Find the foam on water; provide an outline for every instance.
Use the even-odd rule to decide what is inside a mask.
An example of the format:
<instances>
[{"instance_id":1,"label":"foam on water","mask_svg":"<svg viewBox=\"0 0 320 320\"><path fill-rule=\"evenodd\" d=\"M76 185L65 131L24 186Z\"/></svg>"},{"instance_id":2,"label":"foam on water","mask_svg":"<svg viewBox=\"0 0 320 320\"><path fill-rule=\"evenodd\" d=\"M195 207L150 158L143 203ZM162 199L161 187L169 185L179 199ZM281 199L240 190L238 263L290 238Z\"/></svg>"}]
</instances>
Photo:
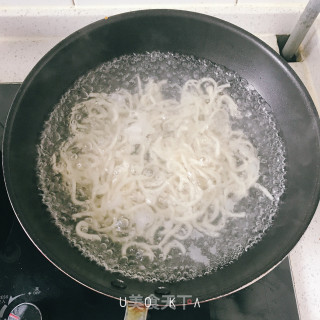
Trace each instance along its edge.
<instances>
[{"instance_id":1,"label":"foam on water","mask_svg":"<svg viewBox=\"0 0 320 320\"><path fill-rule=\"evenodd\" d=\"M150 53L125 56L103 64L83 76L65 93L45 124L39 147L38 166L39 187L42 193L43 199L53 217L54 221L73 246L77 247L84 255L108 270L119 272L126 276L151 282L156 281L179 281L200 276L229 264L260 240L271 225L278 208L280 198L285 189L285 149L278 132L277 125L269 105L247 81L231 70L206 60L184 55L169 53L152 52ZM137 73L144 84L151 77L156 81L167 79L166 95L174 97L177 93L176 84L183 85L188 79L214 78L219 84L230 83L230 88L225 89L237 104L242 117L233 123L234 129L239 128L245 133L257 150L260 161L260 177L258 182L270 191L274 199L272 202L257 189L252 188L248 196L237 205L235 212L247 212L246 217L229 220L217 238L205 236L195 230L187 240L183 242L188 252L184 255L177 249L172 249L167 259L163 261L160 254L151 263L138 249L129 248L127 257L122 257L120 244L114 243L107 237L103 237L101 242L86 240L78 236L75 230L75 222L71 219L72 214L78 212L79 208L71 203L68 192L65 190L60 176L54 173L51 163L52 156L67 138L71 107L75 104L85 101L90 93L95 92L111 93L120 88L135 90L136 84L135 80Z\"/></svg>"}]
</instances>

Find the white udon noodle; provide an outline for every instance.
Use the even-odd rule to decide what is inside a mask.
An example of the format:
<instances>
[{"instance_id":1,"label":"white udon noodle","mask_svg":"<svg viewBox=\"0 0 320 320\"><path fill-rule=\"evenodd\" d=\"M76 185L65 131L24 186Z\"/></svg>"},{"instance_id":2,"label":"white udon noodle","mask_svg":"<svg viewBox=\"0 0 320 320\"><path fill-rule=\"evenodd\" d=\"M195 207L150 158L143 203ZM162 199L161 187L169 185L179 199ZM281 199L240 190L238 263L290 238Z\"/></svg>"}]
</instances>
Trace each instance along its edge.
<instances>
[{"instance_id":1,"label":"white udon noodle","mask_svg":"<svg viewBox=\"0 0 320 320\"><path fill-rule=\"evenodd\" d=\"M179 91L180 95L179 99L165 98L162 92L165 81L155 82L151 79L144 86L137 76L138 87L135 94L123 89L110 94L100 93L91 93L86 101L72 107L69 128L70 134L52 158L53 172L61 174L63 182L73 204L78 206L79 211L71 216L76 222L76 233L82 238L99 242L104 236L121 245L121 254L126 257L128 248L134 247L152 261L158 249L164 260L173 248L185 255L186 249L183 243L191 234L194 229L205 235L217 237L229 218L243 218L247 213L234 211L235 205L248 194L250 188L257 188L272 201L272 196L267 189L258 183L260 162L255 148L242 131L233 129L231 125L232 120L241 116L236 105L230 96L223 91L229 84L219 85L211 78L187 81Z\"/></svg>"}]
</instances>

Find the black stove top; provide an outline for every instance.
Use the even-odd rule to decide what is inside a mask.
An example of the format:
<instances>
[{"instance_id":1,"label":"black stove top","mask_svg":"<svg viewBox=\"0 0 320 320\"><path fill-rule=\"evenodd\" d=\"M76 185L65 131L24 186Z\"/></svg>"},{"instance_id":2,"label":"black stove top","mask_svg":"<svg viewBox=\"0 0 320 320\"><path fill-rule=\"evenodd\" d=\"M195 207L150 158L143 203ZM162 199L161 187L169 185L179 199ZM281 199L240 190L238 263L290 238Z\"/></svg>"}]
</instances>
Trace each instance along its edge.
<instances>
[{"instance_id":1,"label":"black stove top","mask_svg":"<svg viewBox=\"0 0 320 320\"><path fill-rule=\"evenodd\" d=\"M0 319L13 320L34 320L41 319L41 314L43 320L88 319L123 319L125 311L120 305L119 301L99 294L79 284L54 267L34 246L24 232L15 217L7 198L1 169L0 187ZM246 288L232 295L215 301L204 303L199 306L190 305L186 308L178 307L174 310L167 306L162 310L150 309L147 320L169 319L248 320L299 320L288 259L285 259L282 263L265 277ZM0 89L0 135L3 128L6 115L12 100L20 84L1 84Z\"/></svg>"}]
</instances>

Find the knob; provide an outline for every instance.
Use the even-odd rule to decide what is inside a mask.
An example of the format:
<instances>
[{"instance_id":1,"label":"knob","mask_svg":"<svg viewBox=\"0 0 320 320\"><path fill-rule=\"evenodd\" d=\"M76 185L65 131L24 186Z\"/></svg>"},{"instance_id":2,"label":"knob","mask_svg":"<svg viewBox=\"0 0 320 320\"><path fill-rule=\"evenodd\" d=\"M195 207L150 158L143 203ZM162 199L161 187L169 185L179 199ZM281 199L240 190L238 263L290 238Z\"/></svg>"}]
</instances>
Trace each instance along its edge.
<instances>
[{"instance_id":1,"label":"knob","mask_svg":"<svg viewBox=\"0 0 320 320\"><path fill-rule=\"evenodd\" d=\"M31 303L24 302L15 306L11 311L7 319L10 320L42 320L42 316L40 311L38 307L35 305Z\"/></svg>"}]
</instances>

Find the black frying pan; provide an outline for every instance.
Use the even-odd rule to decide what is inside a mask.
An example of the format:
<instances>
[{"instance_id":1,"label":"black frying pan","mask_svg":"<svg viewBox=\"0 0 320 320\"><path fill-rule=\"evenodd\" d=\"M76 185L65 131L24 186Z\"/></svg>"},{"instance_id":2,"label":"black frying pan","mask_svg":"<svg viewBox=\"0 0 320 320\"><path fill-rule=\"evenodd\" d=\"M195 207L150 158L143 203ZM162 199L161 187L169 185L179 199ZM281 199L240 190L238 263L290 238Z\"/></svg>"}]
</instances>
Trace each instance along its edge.
<instances>
[{"instance_id":1,"label":"black frying pan","mask_svg":"<svg viewBox=\"0 0 320 320\"><path fill-rule=\"evenodd\" d=\"M319 141L319 119L315 108L307 91L301 82L285 61L266 45L252 35L237 27L215 18L190 12L167 10L149 10L118 15L92 24L73 34L53 48L36 66L23 83L14 101L6 123L3 148L3 164L5 181L12 205L21 224L33 242L46 257L61 270L77 281L103 294L117 298L140 294L145 297L153 293L175 295L177 304L184 302L176 296L188 294L202 301L223 296L249 284L269 271L285 257L298 241L306 229L314 213L319 200L320 154ZM43 204L37 186L35 167L37 153L36 148L44 122L65 91L81 75L105 61L126 54L145 52L154 50L177 52L211 60L235 71L251 83L271 107L278 123L287 153L286 166L286 190L281 202L279 211L272 226L260 242L233 263L214 273L192 280L175 283L148 283L130 279L106 271L95 263L83 257L77 249L72 247L51 221L50 215Z\"/></svg>"}]
</instances>

